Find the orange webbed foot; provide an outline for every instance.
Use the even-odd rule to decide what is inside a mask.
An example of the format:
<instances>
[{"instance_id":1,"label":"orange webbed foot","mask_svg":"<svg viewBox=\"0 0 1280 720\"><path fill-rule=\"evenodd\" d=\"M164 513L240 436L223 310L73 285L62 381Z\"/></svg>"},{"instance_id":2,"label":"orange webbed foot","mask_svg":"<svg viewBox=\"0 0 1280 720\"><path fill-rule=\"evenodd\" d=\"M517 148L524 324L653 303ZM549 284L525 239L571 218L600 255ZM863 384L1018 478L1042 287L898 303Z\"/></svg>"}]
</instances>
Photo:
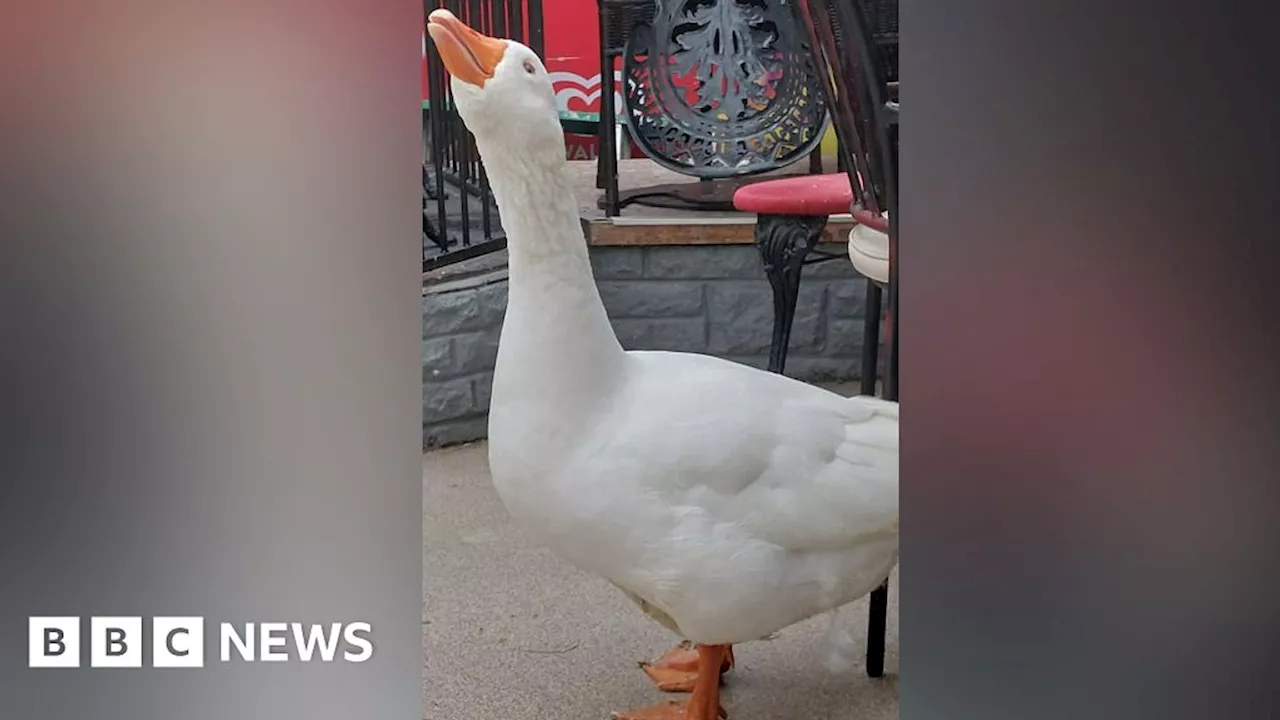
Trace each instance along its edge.
<instances>
[{"instance_id":1,"label":"orange webbed foot","mask_svg":"<svg viewBox=\"0 0 1280 720\"><path fill-rule=\"evenodd\" d=\"M672 668L662 667L652 664L642 664L642 668L660 691L672 693L691 693L696 685L697 671L684 671Z\"/></svg>"},{"instance_id":2,"label":"orange webbed foot","mask_svg":"<svg viewBox=\"0 0 1280 720\"><path fill-rule=\"evenodd\" d=\"M698 677L698 651L687 641L681 643L670 650L659 659L651 663L641 663L641 667L659 689L665 692L682 693L692 693ZM733 649L729 648L726 652L720 667L721 675L734 667Z\"/></svg>"},{"instance_id":3,"label":"orange webbed foot","mask_svg":"<svg viewBox=\"0 0 1280 720\"><path fill-rule=\"evenodd\" d=\"M695 651L698 659L695 684L691 696L686 703L672 702L613 714L614 720L727 720L727 714L720 704L720 675L727 664L732 666L732 660L728 656L730 650L728 646L715 646L699 645ZM675 657L674 662L680 662L683 658Z\"/></svg>"}]
</instances>

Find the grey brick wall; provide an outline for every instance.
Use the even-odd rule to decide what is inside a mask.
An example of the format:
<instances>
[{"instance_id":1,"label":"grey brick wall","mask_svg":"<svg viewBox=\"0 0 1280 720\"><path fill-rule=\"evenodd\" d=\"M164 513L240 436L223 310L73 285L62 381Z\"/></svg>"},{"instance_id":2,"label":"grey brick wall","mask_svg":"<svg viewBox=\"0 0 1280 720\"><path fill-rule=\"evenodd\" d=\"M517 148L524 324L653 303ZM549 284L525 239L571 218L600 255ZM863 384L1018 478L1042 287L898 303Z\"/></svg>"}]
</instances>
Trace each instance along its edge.
<instances>
[{"instance_id":1,"label":"grey brick wall","mask_svg":"<svg viewBox=\"0 0 1280 720\"><path fill-rule=\"evenodd\" d=\"M464 442L485 437L487 432L487 412L500 330L507 299L506 275L504 271L486 273L469 281L450 283L446 286L427 287L423 297L423 445L427 448Z\"/></svg>"},{"instance_id":2,"label":"grey brick wall","mask_svg":"<svg viewBox=\"0 0 1280 720\"><path fill-rule=\"evenodd\" d=\"M592 261L603 300L622 344L629 349L668 350L708 353L761 368L766 366L773 319L772 296L754 246L676 246L672 247L593 247ZM423 298L423 375L424 447L428 448L484 438L488 404L499 332L506 301L505 273L492 271L468 281L429 282ZM846 260L838 259L805 268L788 357L787 375L810 381L855 379L858 375L865 282ZM820 248L837 255L845 252L844 245Z\"/></svg>"}]
</instances>

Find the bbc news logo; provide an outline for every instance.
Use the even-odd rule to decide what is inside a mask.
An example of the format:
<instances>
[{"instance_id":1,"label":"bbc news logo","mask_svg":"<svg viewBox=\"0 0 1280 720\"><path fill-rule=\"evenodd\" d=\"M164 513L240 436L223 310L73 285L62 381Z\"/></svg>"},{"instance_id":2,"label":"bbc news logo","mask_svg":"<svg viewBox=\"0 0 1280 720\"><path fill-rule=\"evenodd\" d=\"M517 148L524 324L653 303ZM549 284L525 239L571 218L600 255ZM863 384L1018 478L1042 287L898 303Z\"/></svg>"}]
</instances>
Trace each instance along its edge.
<instances>
[{"instance_id":1,"label":"bbc news logo","mask_svg":"<svg viewBox=\"0 0 1280 720\"><path fill-rule=\"evenodd\" d=\"M218 662L286 662L291 660L290 645L300 662L365 662L373 656L372 626L365 622L316 624L266 622L237 624L224 622L217 625ZM143 668L144 622L143 617L91 617L89 622L88 647L90 668ZM205 621L203 617L152 617L150 625L151 668L201 668L205 662ZM82 662L81 617L29 617L29 668L79 668Z\"/></svg>"}]
</instances>

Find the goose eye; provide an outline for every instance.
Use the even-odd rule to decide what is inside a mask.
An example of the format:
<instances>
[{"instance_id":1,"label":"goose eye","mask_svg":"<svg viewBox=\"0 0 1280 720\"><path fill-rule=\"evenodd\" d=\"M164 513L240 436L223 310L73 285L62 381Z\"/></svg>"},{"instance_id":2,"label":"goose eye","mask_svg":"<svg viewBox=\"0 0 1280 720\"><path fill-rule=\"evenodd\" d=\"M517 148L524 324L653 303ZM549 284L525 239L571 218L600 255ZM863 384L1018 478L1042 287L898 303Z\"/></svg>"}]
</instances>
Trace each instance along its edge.
<instances>
[{"instance_id":1,"label":"goose eye","mask_svg":"<svg viewBox=\"0 0 1280 720\"><path fill-rule=\"evenodd\" d=\"M523 62L523 67L525 71L529 74L535 74L536 70L535 66L531 62L527 60Z\"/></svg>"}]
</instances>

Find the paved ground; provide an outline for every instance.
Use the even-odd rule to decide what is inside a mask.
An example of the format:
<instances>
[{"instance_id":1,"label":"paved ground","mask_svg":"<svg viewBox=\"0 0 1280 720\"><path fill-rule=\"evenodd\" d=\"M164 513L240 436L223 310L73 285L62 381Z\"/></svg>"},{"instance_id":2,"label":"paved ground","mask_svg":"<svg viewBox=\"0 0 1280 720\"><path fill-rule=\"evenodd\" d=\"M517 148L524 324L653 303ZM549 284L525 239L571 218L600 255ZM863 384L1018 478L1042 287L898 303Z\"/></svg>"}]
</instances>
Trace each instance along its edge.
<instances>
[{"instance_id":1,"label":"paved ground","mask_svg":"<svg viewBox=\"0 0 1280 720\"><path fill-rule=\"evenodd\" d=\"M425 552L424 687L426 720L608 720L611 711L659 702L664 696L652 686L635 661L659 656L676 640L604 581L579 571L531 543L506 515L490 484L483 443L427 453L424 457L424 548ZM738 667L727 677L723 703L732 720L886 720L898 718L898 641L896 577L890 594L889 633L885 678L867 679L861 664L861 649L865 647L866 599L843 611L840 621L851 629L860 652L858 668L837 676L824 668L822 649L828 621L824 616L782 631L775 639L737 647Z\"/></svg>"}]
</instances>

